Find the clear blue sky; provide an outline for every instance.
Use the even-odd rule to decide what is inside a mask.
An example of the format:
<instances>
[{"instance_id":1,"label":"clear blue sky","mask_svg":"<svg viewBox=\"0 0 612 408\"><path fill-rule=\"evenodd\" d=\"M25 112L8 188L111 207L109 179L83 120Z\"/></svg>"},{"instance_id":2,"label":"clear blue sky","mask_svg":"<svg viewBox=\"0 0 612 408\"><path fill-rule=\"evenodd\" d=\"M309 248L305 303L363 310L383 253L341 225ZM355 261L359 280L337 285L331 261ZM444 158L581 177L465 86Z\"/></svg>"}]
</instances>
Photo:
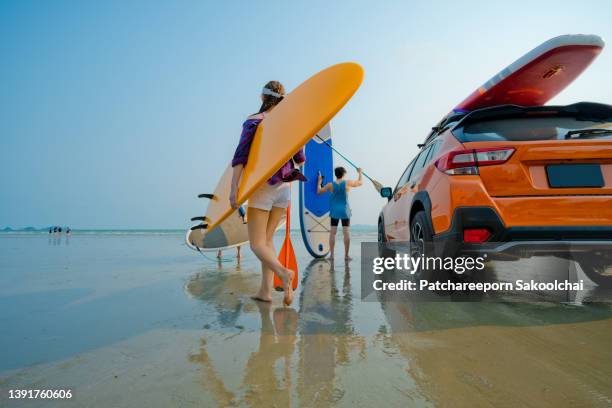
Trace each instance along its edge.
<instances>
[{"instance_id":1,"label":"clear blue sky","mask_svg":"<svg viewBox=\"0 0 612 408\"><path fill-rule=\"evenodd\" d=\"M612 41L612 2L506 1L504 8L489 2L355 2L310 1L299 4L292 2L120 1L0 1L0 155L0 226L42 226L56 224L96 228L182 228L189 225L188 218L204 213L205 203L195 198L198 193L211 191L234 150L244 117L258 109L260 88L270 79L281 80L289 90L322 68L343 61L358 61L367 72L362 88L333 121L335 145L377 179L393 185L429 129L460 100L516 58L550 37L567 33L594 33ZM561 104L584 100L612 103L612 49L605 50L594 64L554 102ZM368 185L352 194L354 222L374 224L383 202Z\"/></svg>"}]
</instances>

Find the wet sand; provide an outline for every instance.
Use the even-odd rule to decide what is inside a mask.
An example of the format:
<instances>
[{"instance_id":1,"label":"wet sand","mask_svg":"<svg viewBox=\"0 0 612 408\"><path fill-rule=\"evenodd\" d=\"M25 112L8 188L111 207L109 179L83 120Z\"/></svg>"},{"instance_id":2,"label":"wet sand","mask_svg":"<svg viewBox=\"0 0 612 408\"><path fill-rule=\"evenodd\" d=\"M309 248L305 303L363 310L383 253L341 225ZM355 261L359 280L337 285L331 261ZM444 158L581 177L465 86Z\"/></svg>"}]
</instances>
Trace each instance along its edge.
<instances>
[{"instance_id":1,"label":"wet sand","mask_svg":"<svg viewBox=\"0 0 612 408\"><path fill-rule=\"evenodd\" d=\"M359 234L354 237L351 263L310 260L297 233L293 237L300 267L300 284L293 307L282 308L282 294L275 293L272 305L249 300L259 283L258 264L248 249L238 268L234 259L217 265L184 247L181 234L77 235L58 241L39 235L4 235L0 240L0 406L150 407L185 406L384 406L497 407L603 407L612 406L612 309L610 304L568 305L553 303L441 303L361 302L359 240L375 241L375 235ZM8 389L72 388L74 396L70 401L8 400Z\"/></svg>"}]
</instances>

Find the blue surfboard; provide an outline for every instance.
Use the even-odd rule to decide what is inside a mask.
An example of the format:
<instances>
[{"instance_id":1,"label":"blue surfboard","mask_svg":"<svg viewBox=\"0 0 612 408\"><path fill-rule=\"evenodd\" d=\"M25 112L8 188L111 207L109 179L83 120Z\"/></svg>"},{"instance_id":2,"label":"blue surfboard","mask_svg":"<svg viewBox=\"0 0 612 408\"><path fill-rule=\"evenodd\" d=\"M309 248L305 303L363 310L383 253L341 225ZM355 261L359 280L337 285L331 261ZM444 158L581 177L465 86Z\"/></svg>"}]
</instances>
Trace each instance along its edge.
<instances>
[{"instance_id":1,"label":"blue surfboard","mask_svg":"<svg viewBox=\"0 0 612 408\"><path fill-rule=\"evenodd\" d=\"M333 181L333 152L321 139L332 145L331 128L329 122L317 135L306 144L305 149L306 161L302 170L308 181L303 183L299 183L299 197L300 221L302 237L307 250L314 258L323 258L329 253L330 207L329 199L330 193L317 195L317 180L319 172L323 175L323 184Z\"/></svg>"}]
</instances>

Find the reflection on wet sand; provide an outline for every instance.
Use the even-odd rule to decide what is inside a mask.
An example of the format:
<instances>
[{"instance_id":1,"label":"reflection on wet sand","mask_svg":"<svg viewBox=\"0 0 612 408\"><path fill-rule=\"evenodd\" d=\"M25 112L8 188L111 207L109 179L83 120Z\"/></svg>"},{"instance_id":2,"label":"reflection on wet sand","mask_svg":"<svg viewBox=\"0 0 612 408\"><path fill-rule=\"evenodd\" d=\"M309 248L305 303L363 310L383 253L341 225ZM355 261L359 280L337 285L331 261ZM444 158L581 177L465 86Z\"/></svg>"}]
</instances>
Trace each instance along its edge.
<instances>
[{"instance_id":1,"label":"reflection on wet sand","mask_svg":"<svg viewBox=\"0 0 612 408\"><path fill-rule=\"evenodd\" d=\"M190 362L201 364L203 368L202 372L203 382L208 390L211 392L214 399L218 404L218 406L231 406L235 405L235 394L228 390L223 381L219 376L215 369L206 349L206 341L203 337L200 341L199 353L190 355L188 358Z\"/></svg>"},{"instance_id":2,"label":"reflection on wet sand","mask_svg":"<svg viewBox=\"0 0 612 408\"><path fill-rule=\"evenodd\" d=\"M612 402L609 380L612 376L612 352L609 347L612 336L611 312L607 304L579 307L554 304L485 303L477 304L456 304L440 303L415 303L389 302L381 304L391 330L387 339L404 359L411 364L406 366L410 376L415 379L421 394L441 407L504 406L542 406L546 407L573 406L611 406Z\"/></svg>"},{"instance_id":3,"label":"reflection on wet sand","mask_svg":"<svg viewBox=\"0 0 612 408\"><path fill-rule=\"evenodd\" d=\"M612 352L609 346L612 336L612 311L608 305L561 305L553 303L430 303L400 302L381 299L381 303L362 303L352 290L359 287L358 275L352 274L348 266L335 267L328 260L314 260L304 270L295 310L250 300L247 295L257 288L259 275L246 269L238 273L221 269L215 274L196 275L186 285L189 294L217 311L216 321L205 332L197 353L189 355L189 361L201 365L202 385L221 406L324 406L343 405L360 404L370 404L383 399L393 406L409 401L412 406L470 407L475 406L606 406L612 405L612 395L608 379L612 377ZM358 325L368 304L378 310L374 328L365 330ZM228 354L232 356L235 368L227 368ZM227 333L237 327L241 330L236 333Z\"/></svg>"},{"instance_id":4,"label":"reflection on wet sand","mask_svg":"<svg viewBox=\"0 0 612 408\"><path fill-rule=\"evenodd\" d=\"M70 244L70 235L63 236L58 234L49 234L48 239L48 246L61 246L63 241L65 246L69 246Z\"/></svg>"},{"instance_id":5,"label":"reflection on wet sand","mask_svg":"<svg viewBox=\"0 0 612 408\"><path fill-rule=\"evenodd\" d=\"M245 295L255 292L259 284L259 276L253 272L239 273L235 271L225 274L221 267L214 277L209 274L198 274L191 278L186 286L186 291L192 296L208 304L213 305L218 314L216 321L222 327L235 327L240 316L245 313L259 312L260 324L258 348L249 355L243 369L244 377L239 390L231 392L215 368L207 350L207 341L205 337L201 339L199 353L189 355L189 361L203 365L203 384L213 395L219 406L229 406L245 402L248 406L291 406L291 393L292 387L290 366L296 343L297 313L293 308L274 308L271 303L253 301ZM279 371L277 363L282 367Z\"/></svg>"},{"instance_id":6,"label":"reflection on wet sand","mask_svg":"<svg viewBox=\"0 0 612 408\"><path fill-rule=\"evenodd\" d=\"M365 337L354 335L354 330L351 324L352 294L350 279L350 270L348 263L344 268L341 290L337 287L334 264L326 260L313 260L306 270L300 302L300 343L298 395L303 406L326 406L338 401L342 398L345 392L335 380L336 366L350 363L349 353L353 348L363 353L365 348Z\"/></svg>"},{"instance_id":7,"label":"reflection on wet sand","mask_svg":"<svg viewBox=\"0 0 612 408\"><path fill-rule=\"evenodd\" d=\"M234 327L244 308L248 308L251 312L255 310L255 306L246 295L251 293L258 288L259 280L258 275L251 273L242 273L234 269L229 272L225 270L220 266L216 273L199 273L190 278L185 287L186 292L189 296L193 297L213 306L217 313L216 323L223 327Z\"/></svg>"},{"instance_id":8,"label":"reflection on wet sand","mask_svg":"<svg viewBox=\"0 0 612 408\"><path fill-rule=\"evenodd\" d=\"M612 306L608 303L589 303L594 297L567 305L550 302L399 302L387 299L376 302L360 301L362 276L358 254L350 269L340 261L336 266L323 260L312 262L305 251L298 255L302 277L293 309L281 309L282 293L273 293L273 304L259 304L248 298L260 285L259 265L248 250L238 271L234 262L206 263L181 254L182 236L79 237L67 246L55 247L52 238L19 236L0 240L5 270L0 301L0 319L10 323L11 331L0 335L0 346L6 351L0 381L0 406L12 406L6 398L8 389L73 387L75 398L61 406L338 406L541 407L612 407ZM23 405L41 405L33 399ZM362 240L376 240L375 236L364 236ZM42 256L27 256L34 251Z\"/></svg>"},{"instance_id":9,"label":"reflection on wet sand","mask_svg":"<svg viewBox=\"0 0 612 408\"><path fill-rule=\"evenodd\" d=\"M336 282L336 274L331 263L326 260L314 260L304 271L298 312L293 308L275 307L269 303L241 299L236 293L249 293L257 284L256 275L234 274L219 274L215 277L196 275L189 280L185 288L190 295L214 306L218 313L218 321L223 328L233 326L241 313L258 311L260 320L257 349L250 353L244 364L244 374L240 389L231 391L215 368L207 350L208 342L204 336L201 340L198 353L188 355L189 362L202 364L203 385L208 389L220 406L243 404L250 406L289 406L298 402L303 406L327 406L341 399L344 393L335 380L336 366L350 363L350 352L355 349L360 358L364 358L366 342L364 337L355 335L351 322L352 294L349 266L344 267L340 287ZM292 363L298 342L297 367ZM245 308L243 303L253 304L256 308Z\"/></svg>"},{"instance_id":10,"label":"reflection on wet sand","mask_svg":"<svg viewBox=\"0 0 612 408\"><path fill-rule=\"evenodd\" d=\"M521 297L522 302L452 302L452 296L445 302L421 302L386 294L378 293L378 299L390 329L386 337L386 347L396 350L407 363L407 371L415 381L421 394L438 406L447 407L497 406L529 406L548 407L571 406L612 406L612 391L609 380L612 376L612 352L609 345L612 340L612 310L608 303L590 304L585 300L601 298L602 288L593 286L581 300L563 293L547 296L553 302L537 302L543 296ZM570 267L567 260L544 259L538 258L536 264L515 262L502 264L489 279L507 280L521 278L532 278L535 273L541 282ZM559 304L558 300L570 300L575 304Z\"/></svg>"},{"instance_id":11,"label":"reflection on wet sand","mask_svg":"<svg viewBox=\"0 0 612 408\"><path fill-rule=\"evenodd\" d=\"M261 330L258 350L252 353L247 361L243 383L245 390L244 400L251 406L291 406L292 377L290 368L291 364L291 358L295 348L297 320L298 316L296 310L289 308L278 308L274 310L272 320L270 314L271 304L263 302L257 302L261 318ZM281 369L276 370L278 362Z\"/></svg>"},{"instance_id":12,"label":"reflection on wet sand","mask_svg":"<svg viewBox=\"0 0 612 408\"><path fill-rule=\"evenodd\" d=\"M330 263L324 260L311 263L307 269L301 293L300 312L302 318L300 330L301 334L300 344L298 393L302 404L313 406L322 402L331 402L334 390L335 350L335 342L332 334L335 321L331 318L333 312L332 297L333 277Z\"/></svg>"},{"instance_id":13,"label":"reflection on wet sand","mask_svg":"<svg viewBox=\"0 0 612 408\"><path fill-rule=\"evenodd\" d=\"M257 302L260 315L262 328L260 333L258 350L251 353L245 366L243 384L241 388L244 392L240 401L235 393L229 390L224 381L217 372L206 348L207 344L205 338L201 339L198 353L189 355L189 362L201 364L203 368L202 373L204 386L210 391L219 406L233 406L245 402L250 406L289 406L291 402L291 374L290 370L291 358L295 347L297 314L296 310L285 308L276 308L272 314L270 303ZM276 364L280 361L282 368L278 376L276 369Z\"/></svg>"},{"instance_id":14,"label":"reflection on wet sand","mask_svg":"<svg viewBox=\"0 0 612 408\"><path fill-rule=\"evenodd\" d=\"M612 376L610 353L604 351L610 340L610 322L599 322L588 327L581 325L524 328L514 327L483 327L392 335L393 339L403 357L412 361L411 375L417 383L421 393L441 407L506 406L527 406L550 407L572 406L607 407L612 405L609 380Z\"/></svg>"}]
</instances>

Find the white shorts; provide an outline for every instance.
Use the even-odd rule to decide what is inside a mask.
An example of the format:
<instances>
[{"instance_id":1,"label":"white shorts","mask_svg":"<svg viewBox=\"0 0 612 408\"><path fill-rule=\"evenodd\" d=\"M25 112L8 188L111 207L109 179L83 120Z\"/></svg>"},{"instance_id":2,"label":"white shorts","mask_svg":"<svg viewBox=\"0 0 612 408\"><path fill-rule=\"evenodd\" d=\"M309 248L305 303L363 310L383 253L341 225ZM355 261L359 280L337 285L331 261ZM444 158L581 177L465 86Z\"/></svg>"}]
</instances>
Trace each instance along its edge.
<instances>
[{"instance_id":1,"label":"white shorts","mask_svg":"<svg viewBox=\"0 0 612 408\"><path fill-rule=\"evenodd\" d=\"M248 200L248 206L251 208L255 208L267 211L270 211L272 207L287 208L290 200L290 189L288 183L280 182L274 185L270 185L266 181L262 186L258 188Z\"/></svg>"}]
</instances>

